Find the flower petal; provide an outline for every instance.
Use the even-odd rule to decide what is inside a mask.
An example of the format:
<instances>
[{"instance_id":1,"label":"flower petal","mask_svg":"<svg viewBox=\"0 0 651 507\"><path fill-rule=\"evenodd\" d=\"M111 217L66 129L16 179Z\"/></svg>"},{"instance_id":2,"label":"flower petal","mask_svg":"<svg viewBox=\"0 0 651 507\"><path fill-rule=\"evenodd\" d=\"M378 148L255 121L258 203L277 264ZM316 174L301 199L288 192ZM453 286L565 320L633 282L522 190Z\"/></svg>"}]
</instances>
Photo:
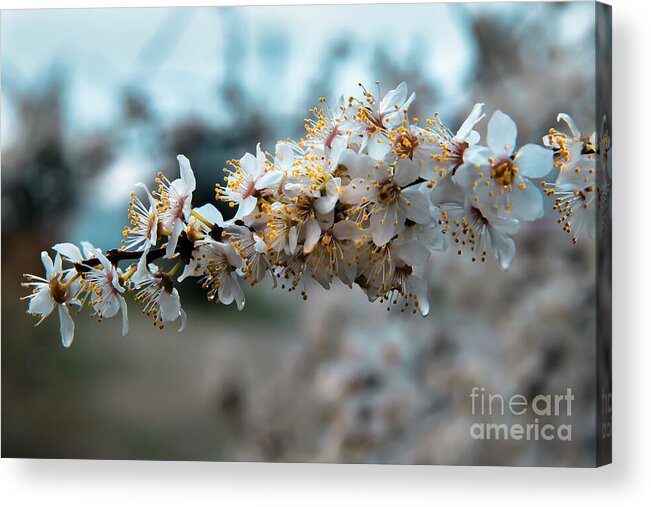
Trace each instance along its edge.
<instances>
[{"instance_id":1,"label":"flower petal","mask_svg":"<svg viewBox=\"0 0 651 507\"><path fill-rule=\"evenodd\" d=\"M553 169L553 151L534 144L527 144L518 150L515 160L522 175L532 178L540 178L545 176Z\"/></svg>"},{"instance_id":2,"label":"flower petal","mask_svg":"<svg viewBox=\"0 0 651 507\"><path fill-rule=\"evenodd\" d=\"M55 274L55 271L53 262L49 255L46 251L41 251L41 260L46 272L46 279L50 280Z\"/></svg>"},{"instance_id":3,"label":"flower petal","mask_svg":"<svg viewBox=\"0 0 651 507\"><path fill-rule=\"evenodd\" d=\"M288 143L284 142L280 142L276 144L276 148L275 161L277 166L283 171L288 171L292 166L294 161L295 155L294 151Z\"/></svg>"},{"instance_id":4,"label":"flower petal","mask_svg":"<svg viewBox=\"0 0 651 507\"><path fill-rule=\"evenodd\" d=\"M541 218L544 214L543 199L542 194L531 181L519 177L516 182L520 181L513 188L510 194L510 202L512 206L512 213L516 216L524 220L531 221ZM519 187L520 183L524 185L524 188Z\"/></svg>"},{"instance_id":5,"label":"flower petal","mask_svg":"<svg viewBox=\"0 0 651 507\"><path fill-rule=\"evenodd\" d=\"M428 286L426 282L420 278L415 276L411 277L412 286L414 291L414 295L417 299L418 303L418 309L422 316L427 316L429 312L430 308L428 293Z\"/></svg>"},{"instance_id":6,"label":"flower petal","mask_svg":"<svg viewBox=\"0 0 651 507\"><path fill-rule=\"evenodd\" d=\"M257 205L257 197L252 195L247 197L247 198L240 202L237 213L234 217L234 220L241 219L249 216L253 212Z\"/></svg>"},{"instance_id":7,"label":"flower petal","mask_svg":"<svg viewBox=\"0 0 651 507\"><path fill-rule=\"evenodd\" d=\"M336 239L343 240L347 240L360 241L364 232L364 230L359 227L355 221L351 220L342 220L334 224L333 229L333 233Z\"/></svg>"},{"instance_id":8,"label":"flower petal","mask_svg":"<svg viewBox=\"0 0 651 507\"><path fill-rule=\"evenodd\" d=\"M189 161L188 158L181 154L177 155L177 159L179 163L181 181L183 182L186 189L189 193L193 192L196 188L196 180Z\"/></svg>"},{"instance_id":9,"label":"flower petal","mask_svg":"<svg viewBox=\"0 0 651 507\"><path fill-rule=\"evenodd\" d=\"M391 251L405 264L411 266L425 266L430 256L429 250L421 243L415 240L409 240L407 241L394 241L391 245Z\"/></svg>"},{"instance_id":10,"label":"flower petal","mask_svg":"<svg viewBox=\"0 0 651 507\"><path fill-rule=\"evenodd\" d=\"M233 272L230 273L231 281L231 287L234 298L236 302L238 310L240 311L244 308L245 304L245 299L236 274Z\"/></svg>"},{"instance_id":11,"label":"flower petal","mask_svg":"<svg viewBox=\"0 0 651 507\"><path fill-rule=\"evenodd\" d=\"M163 322L171 322L175 320L179 317L181 308L180 297L177 289L173 288L171 293L166 288L161 288L159 297L158 298L158 304L160 311L160 315Z\"/></svg>"},{"instance_id":12,"label":"flower petal","mask_svg":"<svg viewBox=\"0 0 651 507\"><path fill-rule=\"evenodd\" d=\"M51 247L65 258L73 262L78 262L84 259L80 250L75 244L71 243L59 243Z\"/></svg>"},{"instance_id":13,"label":"flower petal","mask_svg":"<svg viewBox=\"0 0 651 507\"><path fill-rule=\"evenodd\" d=\"M493 114L488 124L487 143L489 147L493 152L497 156L503 155L510 156L514 150L517 139L517 127L513 120L507 115L498 109Z\"/></svg>"},{"instance_id":14,"label":"flower petal","mask_svg":"<svg viewBox=\"0 0 651 507\"><path fill-rule=\"evenodd\" d=\"M495 231L491 231L491 246L494 251L495 256L499 263L501 269L505 271L509 269L516 251L514 241L509 237L505 235L496 234Z\"/></svg>"},{"instance_id":15,"label":"flower petal","mask_svg":"<svg viewBox=\"0 0 651 507\"><path fill-rule=\"evenodd\" d=\"M58 311L60 322L60 330L61 340L64 347L68 348L71 344L73 340L75 327L72 319L66 306L59 304L58 307Z\"/></svg>"},{"instance_id":16,"label":"flower petal","mask_svg":"<svg viewBox=\"0 0 651 507\"><path fill-rule=\"evenodd\" d=\"M563 121L567 124L570 130L573 137L580 137L581 133L572 117L566 113L559 113L557 116L557 122Z\"/></svg>"},{"instance_id":17,"label":"flower petal","mask_svg":"<svg viewBox=\"0 0 651 507\"><path fill-rule=\"evenodd\" d=\"M454 137L455 140L466 141L470 144L475 144L479 139L475 140L473 135L473 143L470 142L470 137L473 132L473 127L482 119L487 115L482 112L484 104L482 103L478 103L473 106L471 113L463 123ZM478 133L474 133L478 136Z\"/></svg>"},{"instance_id":18,"label":"flower petal","mask_svg":"<svg viewBox=\"0 0 651 507\"><path fill-rule=\"evenodd\" d=\"M371 217L371 221L372 237L374 242L377 246L381 246L389 242L397 232L397 224L396 226L397 216L395 205L389 205L385 212L373 213Z\"/></svg>"},{"instance_id":19,"label":"flower petal","mask_svg":"<svg viewBox=\"0 0 651 507\"><path fill-rule=\"evenodd\" d=\"M187 315L185 311L181 308L180 311L181 322L179 327L178 332L182 332L185 328L187 321Z\"/></svg>"},{"instance_id":20,"label":"flower petal","mask_svg":"<svg viewBox=\"0 0 651 507\"><path fill-rule=\"evenodd\" d=\"M254 186L255 190L262 190L271 188L278 184L282 180L283 176L282 172L278 170L271 170L266 173L258 178Z\"/></svg>"},{"instance_id":21,"label":"flower petal","mask_svg":"<svg viewBox=\"0 0 651 507\"><path fill-rule=\"evenodd\" d=\"M428 223L431 219L430 207L431 203L429 198L415 185L402 190L401 195L401 203L406 214L409 219L419 224L423 224Z\"/></svg>"},{"instance_id":22,"label":"flower petal","mask_svg":"<svg viewBox=\"0 0 651 507\"><path fill-rule=\"evenodd\" d=\"M321 235L321 229L317 219L309 218L306 224L306 232L304 244L303 249L304 253L308 253L312 251L318 242Z\"/></svg>"},{"instance_id":23,"label":"flower petal","mask_svg":"<svg viewBox=\"0 0 651 507\"><path fill-rule=\"evenodd\" d=\"M221 212L213 205L208 203L194 209L194 213L195 212L208 221L218 226L223 228L225 224Z\"/></svg>"},{"instance_id":24,"label":"flower petal","mask_svg":"<svg viewBox=\"0 0 651 507\"><path fill-rule=\"evenodd\" d=\"M396 105L400 108L405 102L407 95L408 90L407 85L403 80L395 89L389 91L384 97L381 101L380 106L380 111L385 112L395 110Z\"/></svg>"},{"instance_id":25,"label":"flower petal","mask_svg":"<svg viewBox=\"0 0 651 507\"><path fill-rule=\"evenodd\" d=\"M35 314L44 317L50 315L54 307L54 302L51 296L47 285L43 284L42 288L39 288L29 300L28 312L31 314Z\"/></svg>"},{"instance_id":26,"label":"flower petal","mask_svg":"<svg viewBox=\"0 0 651 507\"><path fill-rule=\"evenodd\" d=\"M128 333L129 325L127 311L127 304L124 297L120 295L116 295L118 300L120 309L122 313L122 335L124 336Z\"/></svg>"},{"instance_id":27,"label":"flower petal","mask_svg":"<svg viewBox=\"0 0 651 507\"><path fill-rule=\"evenodd\" d=\"M179 236L183 232L184 228L184 223L180 220L176 220L168 240L168 243L166 249L166 255L169 259L174 256Z\"/></svg>"}]
</instances>

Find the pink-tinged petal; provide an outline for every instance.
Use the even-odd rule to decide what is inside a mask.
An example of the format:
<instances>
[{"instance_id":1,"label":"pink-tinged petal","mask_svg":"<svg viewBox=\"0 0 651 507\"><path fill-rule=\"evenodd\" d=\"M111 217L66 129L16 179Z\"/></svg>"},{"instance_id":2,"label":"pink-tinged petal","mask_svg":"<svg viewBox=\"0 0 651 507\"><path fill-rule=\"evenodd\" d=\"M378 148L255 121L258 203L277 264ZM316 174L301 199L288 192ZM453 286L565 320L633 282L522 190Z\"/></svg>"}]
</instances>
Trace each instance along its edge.
<instances>
[{"instance_id":1,"label":"pink-tinged petal","mask_svg":"<svg viewBox=\"0 0 651 507\"><path fill-rule=\"evenodd\" d=\"M416 185L405 189L401 193L401 206L409 219L419 224L423 224L428 223L431 219L431 215L430 210L431 202L428 196L421 191Z\"/></svg>"},{"instance_id":2,"label":"pink-tinged petal","mask_svg":"<svg viewBox=\"0 0 651 507\"><path fill-rule=\"evenodd\" d=\"M58 311L60 322L60 330L61 340L64 347L69 348L72 342L73 342L75 326L73 320L70 315L68 309L65 305L58 305Z\"/></svg>"},{"instance_id":3,"label":"pink-tinged petal","mask_svg":"<svg viewBox=\"0 0 651 507\"><path fill-rule=\"evenodd\" d=\"M53 249L60 254L65 258L73 262L78 262L84 259L80 250L75 244L71 243L59 243L55 245L54 244Z\"/></svg>"},{"instance_id":4,"label":"pink-tinged petal","mask_svg":"<svg viewBox=\"0 0 651 507\"><path fill-rule=\"evenodd\" d=\"M510 156L514 151L517 139L517 127L513 120L507 115L498 109L493 114L488 124L487 143L489 147L497 157L505 155Z\"/></svg>"},{"instance_id":5,"label":"pink-tinged petal","mask_svg":"<svg viewBox=\"0 0 651 507\"><path fill-rule=\"evenodd\" d=\"M240 202L237 212L233 220L242 219L249 216L255 209L257 205L257 197L251 195L246 198Z\"/></svg>"},{"instance_id":6,"label":"pink-tinged petal","mask_svg":"<svg viewBox=\"0 0 651 507\"><path fill-rule=\"evenodd\" d=\"M54 302L50 295L50 293L47 285L43 284L42 288L38 289L34 296L31 297L29 301L28 312L31 314L35 314L44 317L49 316L54 307Z\"/></svg>"},{"instance_id":7,"label":"pink-tinged petal","mask_svg":"<svg viewBox=\"0 0 651 507\"><path fill-rule=\"evenodd\" d=\"M542 194L531 181L521 178L516 179L517 184L510 194L510 202L512 206L512 214L526 221L532 221L541 218L544 214L543 199ZM519 187L520 183L524 185L524 189Z\"/></svg>"},{"instance_id":8,"label":"pink-tinged petal","mask_svg":"<svg viewBox=\"0 0 651 507\"><path fill-rule=\"evenodd\" d=\"M50 280L55 274L55 271L53 262L49 255L46 251L41 251L41 260L46 272L46 279Z\"/></svg>"},{"instance_id":9,"label":"pink-tinged petal","mask_svg":"<svg viewBox=\"0 0 651 507\"><path fill-rule=\"evenodd\" d=\"M117 297L122 315L122 335L125 336L128 332L129 326L127 310L127 304L124 297L117 295Z\"/></svg>"},{"instance_id":10,"label":"pink-tinged petal","mask_svg":"<svg viewBox=\"0 0 651 507\"><path fill-rule=\"evenodd\" d=\"M546 176L553 168L553 151L534 144L528 144L519 149L515 159L521 175L532 178L540 178Z\"/></svg>"},{"instance_id":11,"label":"pink-tinged petal","mask_svg":"<svg viewBox=\"0 0 651 507\"><path fill-rule=\"evenodd\" d=\"M196 182L194 174L191 167L190 162L185 156L180 154L176 157L179 163L180 173L180 177L186 189L186 193L192 193L196 188Z\"/></svg>"},{"instance_id":12,"label":"pink-tinged petal","mask_svg":"<svg viewBox=\"0 0 651 507\"><path fill-rule=\"evenodd\" d=\"M304 244L303 249L304 253L308 253L312 251L316 245L320 238L321 234L321 229L319 224L316 219L311 218L307 220L306 227L306 232Z\"/></svg>"},{"instance_id":13,"label":"pink-tinged petal","mask_svg":"<svg viewBox=\"0 0 651 507\"><path fill-rule=\"evenodd\" d=\"M472 133L480 135L472 129L478 122L486 116L482 111L484 104L482 103L478 103L473 106L471 113L463 123L454 137L454 140L465 141L472 145L477 143L478 139L472 143L470 141L470 137Z\"/></svg>"}]
</instances>

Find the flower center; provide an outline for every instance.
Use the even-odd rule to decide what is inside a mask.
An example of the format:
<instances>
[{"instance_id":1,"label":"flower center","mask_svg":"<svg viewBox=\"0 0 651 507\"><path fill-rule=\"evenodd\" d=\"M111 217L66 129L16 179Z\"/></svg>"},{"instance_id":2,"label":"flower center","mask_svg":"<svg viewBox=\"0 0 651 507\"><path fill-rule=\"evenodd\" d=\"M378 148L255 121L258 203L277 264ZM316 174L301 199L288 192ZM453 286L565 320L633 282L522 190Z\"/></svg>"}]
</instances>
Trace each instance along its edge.
<instances>
[{"instance_id":1,"label":"flower center","mask_svg":"<svg viewBox=\"0 0 651 507\"><path fill-rule=\"evenodd\" d=\"M475 222L479 222L483 224L484 225L488 225L489 223L488 219L487 219L479 208L473 206L473 207L470 208L470 212L469 213L472 221Z\"/></svg>"},{"instance_id":2,"label":"flower center","mask_svg":"<svg viewBox=\"0 0 651 507\"><path fill-rule=\"evenodd\" d=\"M378 197L381 202L387 204L395 202L400 194L401 190L399 186L393 181L388 181L382 185L378 193Z\"/></svg>"},{"instance_id":3,"label":"flower center","mask_svg":"<svg viewBox=\"0 0 651 507\"><path fill-rule=\"evenodd\" d=\"M383 121L385 113L379 112L369 113L366 119L368 124L366 129L368 134L371 135L376 132L384 128Z\"/></svg>"},{"instance_id":4,"label":"flower center","mask_svg":"<svg viewBox=\"0 0 651 507\"><path fill-rule=\"evenodd\" d=\"M492 166L491 173L491 177L497 185L504 186L511 186L514 178L518 171L518 169L510 158L506 158L498 161Z\"/></svg>"},{"instance_id":5,"label":"flower center","mask_svg":"<svg viewBox=\"0 0 651 507\"><path fill-rule=\"evenodd\" d=\"M450 150L449 159L452 163L452 169L454 170L458 168L463 162L463 156L465 151L469 145L466 141L453 141Z\"/></svg>"},{"instance_id":6,"label":"flower center","mask_svg":"<svg viewBox=\"0 0 651 507\"><path fill-rule=\"evenodd\" d=\"M186 201L186 196L180 196L175 205L172 211L171 215L173 219L177 219L182 217L183 211L184 206Z\"/></svg>"},{"instance_id":7,"label":"flower center","mask_svg":"<svg viewBox=\"0 0 651 507\"><path fill-rule=\"evenodd\" d=\"M400 134L396 140L396 151L399 156L403 158L407 158L413 160L414 152L419 143L418 137L411 132L407 131L404 133Z\"/></svg>"},{"instance_id":8,"label":"flower center","mask_svg":"<svg viewBox=\"0 0 651 507\"><path fill-rule=\"evenodd\" d=\"M324 144L328 149L332 149L332 142L335 138L339 131L339 127L336 123L332 128L328 134L325 139Z\"/></svg>"},{"instance_id":9,"label":"flower center","mask_svg":"<svg viewBox=\"0 0 651 507\"><path fill-rule=\"evenodd\" d=\"M155 275L160 280L159 283L160 287L165 290L169 293L171 294L173 290L174 286L172 279L167 273L162 272Z\"/></svg>"},{"instance_id":10,"label":"flower center","mask_svg":"<svg viewBox=\"0 0 651 507\"><path fill-rule=\"evenodd\" d=\"M56 274L49 282L49 291L52 298L56 303L62 304L66 302L67 288L59 281L60 275Z\"/></svg>"},{"instance_id":11,"label":"flower center","mask_svg":"<svg viewBox=\"0 0 651 507\"><path fill-rule=\"evenodd\" d=\"M256 192L255 187L255 183L257 183L253 180L251 180L247 185L242 195L242 201L250 196L251 196Z\"/></svg>"}]
</instances>

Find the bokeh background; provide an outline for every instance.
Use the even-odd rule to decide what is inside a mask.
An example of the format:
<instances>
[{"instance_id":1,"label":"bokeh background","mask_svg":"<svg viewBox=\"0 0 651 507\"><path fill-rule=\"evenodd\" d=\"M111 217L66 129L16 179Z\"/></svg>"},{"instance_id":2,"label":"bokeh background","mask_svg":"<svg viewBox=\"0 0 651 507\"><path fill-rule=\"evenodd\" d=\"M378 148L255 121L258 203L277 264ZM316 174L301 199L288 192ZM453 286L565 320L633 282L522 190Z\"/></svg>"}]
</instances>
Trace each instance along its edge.
<instances>
[{"instance_id":1,"label":"bokeh background","mask_svg":"<svg viewBox=\"0 0 651 507\"><path fill-rule=\"evenodd\" d=\"M180 289L190 322L182 335L171 325L159 333L134 303L130 307L131 333L123 338L116 320L98 325L84 314L76 319L76 340L68 351L60 346L56 317L35 328L22 301L21 273L41 273L39 252L58 242L86 239L106 249L118 245L129 193L136 181L151 181L159 169L176 175L176 153L188 155L198 178L195 203L209 202L226 160L254 150L258 140L271 149L277 139L300 136L306 111L320 97L354 93L360 81L372 85L379 78L385 91L404 80L418 93L413 109L420 118L437 111L455 130L476 102L485 102L489 113L500 108L517 120L520 143L540 141L560 112L569 112L586 131L594 131L595 101L594 3L538 3L8 11L2 13L2 455L17 457L363 462L534 465L590 465L594 462L595 256L591 240L573 247L552 216L522 227L511 271L502 274L493 261L478 266L452 252L433 256L428 277L432 310L428 318L405 316L368 302L361 292L337 285L329 293L315 287L307 301L263 285L248 291L245 311L211 304L190 279ZM471 440L469 392L474 385L502 395L564 392L570 386L576 396L572 442L484 442Z\"/></svg>"}]
</instances>

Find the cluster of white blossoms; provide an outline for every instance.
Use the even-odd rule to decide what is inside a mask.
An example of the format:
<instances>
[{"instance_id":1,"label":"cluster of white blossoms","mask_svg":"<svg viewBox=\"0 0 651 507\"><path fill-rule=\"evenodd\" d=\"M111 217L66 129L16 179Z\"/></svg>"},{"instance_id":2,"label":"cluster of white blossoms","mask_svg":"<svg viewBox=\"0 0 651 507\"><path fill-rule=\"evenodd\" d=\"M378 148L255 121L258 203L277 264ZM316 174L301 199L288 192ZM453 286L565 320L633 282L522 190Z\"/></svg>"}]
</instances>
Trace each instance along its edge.
<instances>
[{"instance_id":1,"label":"cluster of white blossoms","mask_svg":"<svg viewBox=\"0 0 651 507\"><path fill-rule=\"evenodd\" d=\"M521 224L544 216L543 192L556 197L554 207L561 215L559 222L575 238L586 233L592 236L595 220L595 158L600 152L593 138L582 135L568 115L558 115L569 125L569 134L551 129L540 144L517 145L517 126L507 114L496 110L487 122L485 147L476 126L484 119L483 104L476 104L456 133L448 129L436 114L422 122L408 112L415 97L403 83L381 97L361 88L360 96L341 100L333 107L322 98L306 121L306 136L297 141L279 141L271 154L258 145L255 152L227 162L225 184L216 186L216 198L235 210L231 219L225 219L214 204L193 207L192 196L196 183L188 158L179 154L180 178L170 181L160 173L152 193L144 183L137 184L143 197L132 193L122 247L104 252L90 245L56 244L54 262L46 252L41 253L47 277L27 276L29 312L43 319L58 308L63 344L69 347L75 330L69 309L87 304L99 320L121 314L123 334L129 329L124 295L131 292L157 326L179 320L182 329L186 320L176 285L188 278L196 278L212 300L227 305L234 302L241 311L245 303L241 283L256 284L269 277L274 286L300 291L306 299L308 280L315 280L327 290L337 279L350 287L358 286L370 299L426 316L429 311L428 288L422 274L432 254L452 248L482 262L493 256L504 271L510 267L516 251L513 239ZM537 182L557 166L560 174L554 183Z\"/></svg>"}]
</instances>

